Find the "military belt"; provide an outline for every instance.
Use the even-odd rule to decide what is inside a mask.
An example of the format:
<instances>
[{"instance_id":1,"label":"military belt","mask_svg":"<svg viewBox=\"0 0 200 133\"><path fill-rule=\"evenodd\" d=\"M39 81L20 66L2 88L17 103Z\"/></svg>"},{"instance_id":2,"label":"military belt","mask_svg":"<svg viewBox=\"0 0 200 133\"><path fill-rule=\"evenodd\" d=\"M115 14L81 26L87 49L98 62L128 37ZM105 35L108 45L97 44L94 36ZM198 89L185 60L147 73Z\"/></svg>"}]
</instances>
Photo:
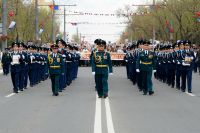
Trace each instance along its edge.
<instances>
[{"instance_id":1,"label":"military belt","mask_svg":"<svg viewBox=\"0 0 200 133\"><path fill-rule=\"evenodd\" d=\"M60 66L50 66L50 68L52 68L57 69L55 68L60 68Z\"/></svg>"},{"instance_id":2,"label":"military belt","mask_svg":"<svg viewBox=\"0 0 200 133\"><path fill-rule=\"evenodd\" d=\"M148 65L152 64L152 62L141 62L141 64Z\"/></svg>"},{"instance_id":3,"label":"military belt","mask_svg":"<svg viewBox=\"0 0 200 133\"><path fill-rule=\"evenodd\" d=\"M96 67L108 67L108 65L96 65Z\"/></svg>"}]
</instances>

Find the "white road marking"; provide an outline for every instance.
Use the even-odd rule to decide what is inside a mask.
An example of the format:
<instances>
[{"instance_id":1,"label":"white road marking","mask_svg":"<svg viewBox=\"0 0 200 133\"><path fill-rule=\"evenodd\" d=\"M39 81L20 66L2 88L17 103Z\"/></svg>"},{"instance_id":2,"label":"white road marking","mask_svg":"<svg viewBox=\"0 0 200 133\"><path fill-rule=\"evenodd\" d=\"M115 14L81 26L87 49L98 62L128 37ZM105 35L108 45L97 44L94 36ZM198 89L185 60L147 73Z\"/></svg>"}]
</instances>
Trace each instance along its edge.
<instances>
[{"instance_id":1,"label":"white road marking","mask_svg":"<svg viewBox=\"0 0 200 133\"><path fill-rule=\"evenodd\" d=\"M109 102L109 98L106 98L105 101L106 113L106 117L107 123L108 133L115 133L113 123L111 111Z\"/></svg>"},{"instance_id":2,"label":"white road marking","mask_svg":"<svg viewBox=\"0 0 200 133\"><path fill-rule=\"evenodd\" d=\"M8 98L16 94L17 93L12 93L6 96L4 97Z\"/></svg>"},{"instance_id":3,"label":"white road marking","mask_svg":"<svg viewBox=\"0 0 200 133\"><path fill-rule=\"evenodd\" d=\"M97 97L99 96L96 96L96 107L95 114L94 129L94 133L102 133L102 129L101 118L101 99Z\"/></svg>"},{"instance_id":4,"label":"white road marking","mask_svg":"<svg viewBox=\"0 0 200 133\"><path fill-rule=\"evenodd\" d=\"M193 97L197 95L191 93L185 92L187 94Z\"/></svg>"}]
</instances>

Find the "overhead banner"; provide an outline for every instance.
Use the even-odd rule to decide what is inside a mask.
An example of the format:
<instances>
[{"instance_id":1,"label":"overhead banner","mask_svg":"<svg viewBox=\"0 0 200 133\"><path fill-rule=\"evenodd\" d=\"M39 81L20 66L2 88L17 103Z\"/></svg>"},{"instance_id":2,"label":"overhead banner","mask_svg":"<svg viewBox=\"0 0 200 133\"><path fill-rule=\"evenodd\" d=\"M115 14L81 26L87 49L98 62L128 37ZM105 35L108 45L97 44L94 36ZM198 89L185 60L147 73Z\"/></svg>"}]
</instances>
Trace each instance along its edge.
<instances>
[{"instance_id":1,"label":"overhead banner","mask_svg":"<svg viewBox=\"0 0 200 133\"><path fill-rule=\"evenodd\" d=\"M120 60L118 61L123 60L124 60L125 53L124 55L124 53L120 53L112 52L110 53L111 57L111 60ZM90 60L90 58L91 52L82 52L81 55L81 59L79 60Z\"/></svg>"}]
</instances>

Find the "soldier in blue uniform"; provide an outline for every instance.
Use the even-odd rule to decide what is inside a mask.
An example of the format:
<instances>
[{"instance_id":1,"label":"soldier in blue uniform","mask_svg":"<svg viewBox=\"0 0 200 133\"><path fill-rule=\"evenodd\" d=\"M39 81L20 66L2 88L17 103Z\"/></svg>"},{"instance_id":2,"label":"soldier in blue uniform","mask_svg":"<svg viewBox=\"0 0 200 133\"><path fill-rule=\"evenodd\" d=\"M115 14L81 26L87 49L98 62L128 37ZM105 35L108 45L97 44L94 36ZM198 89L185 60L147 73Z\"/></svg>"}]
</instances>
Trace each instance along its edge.
<instances>
[{"instance_id":1,"label":"soldier in blue uniform","mask_svg":"<svg viewBox=\"0 0 200 133\"><path fill-rule=\"evenodd\" d=\"M187 78L187 83L188 93L192 93L192 79L193 63L195 62L193 62L195 58L193 51L190 50L191 46L191 42L187 40L188 41L184 41L184 46L185 50L181 55L181 57L182 61L181 59L182 75L182 82L181 89L184 93L186 89L186 80Z\"/></svg>"},{"instance_id":2,"label":"soldier in blue uniform","mask_svg":"<svg viewBox=\"0 0 200 133\"><path fill-rule=\"evenodd\" d=\"M168 48L169 49L167 55L167 84L173 88L174 88L175 84L175 77L176 63L175 61L176 59L173 46L171 45L169 45Z\"/></svg>"},{"instance_id":3,"label":"soldier in blue uniform","mask_svg":"<svg viewBox=\"0 0 200 133\"><path fill-rule=\"evenodd\" d=\"M19 90L22 91L23 91L24 87L24 82L25 80L24 79L25 75L24 77L25 71L25 59L26 61L25 55L26 57L24 50L24 43L23 42L19 42L19 53L22 59L20 63L20 69L21 67L19 74Z\"/></svg>"},{"instance_id":4,"label":"soldier in blue uniform","mask_svg":"<svg viewBox=\"0 0 200 133\"><path fill-rule=\"evenodd\" d=\"M64 62L62 57L63 56L58 53L58 47L59 49L58 45L55 44L51 46L52 50L52 54L48 55L48 56L49 72L51 80L52 86L52 87L53 96L57 96L59 95L58 91L59 93L59 79L61 74L64 75Z\"/></svg>"},{"instance_id":5,"label":"soldier in blue uniform","mask_svg":"<svg viewBox=\"0 0 200 133\"><path fill-rule=\"evenodd\" d=\"M112 67L112 63L110 53L109 53L105 51L106 47L106 42L103 40L100 41L98 45L98 51L94 53L91 63L92 67L92 74L95 75L96 81L96 87L99 98L107 98L108 96L108 74L109 72L112 76L113 71Z\"/></svg>"},{"instance_id":6,"label":"soldier in blue uniform","mask_svg":"<svg viewBox=\"0 0 200 133\"><path fill-rule=\"evenodd\" d=\"M9 74L10 64L11 62L10 57L9 48L6 48L4 54L3 52L1 63L2 63L3 73L4 75L8 75Z\"/></svg>"},{"instance_id":7,"label":"soldier in blue uniform","mask_svg":"<svg viewBox=\"0 0 200 133\"><path fill-rule=\"evenodd\" d=\"M80 53L78 53L78 46L74 46L74 52L73 50L74 56L74 64L75 62L74 74L73 79L76 79L78 74L79 61L81 57L80 58Z\"/></svg>"},{"instance_id":8,"label":"soldier in blue uniform","mask_svg":"<svg viewBox=\"0 0 200 133\"><path fill-rule=\"evenodd\" d=\"M66 67L67 67L66 72L67 70L66 77L66 82L68 86L70 85L72 81L71 77L72 63L72 56L71 52L72 46L70 44L66 44L66 64L67 62Z\"/></svg>"},{"instance_id":9,"label":"soldier in blue uniform","mask_svg":"<svg viewBox=\"0 0 200 133\"><path fill-rule=\"evenodd\" d=\"M57 38L56 43L59 47L58 52L62 57L64 62L63 65L64 69L62 70L64 70L64 74L62 75L61 73L59 80L60 85L59 88L59 92L63 92L61 91L65 90L66 84L66 68L65 70L66 66L65 62L66 60L66 50L65 52L64 47L65 43L64 40L60 39L58 39Z\"/></svg>"},{"instance_id":10,"label":"soldier in blue uniform","mask_svg":"<svg viewBox=\"0 0 200 133\"><path fill-rule=\"evenodd\" d=\"M176 87L179 91L181 87L180 84L180 80L182 72L182 68L181 64L182 60L182 55L184 51L184 41L180 41L178 42L179 50L177 47L176 50L177 48L176 53Z\"/></svg>"},{"instance_id":11,"label":"soldier in blue uniform","mask_svg":"<svg viewBox=\"0 0 200 133\"><path fill-rule=\"evenodd\" d=\"M124 56L124 60L126 65L127 77L129 79L131 79L131 74L130 76L131 71L130 73L131 68L129 67L131 67L130 58L131 57L130 54L131 54L130 50L130 46L128 46L127 49L126 55Z\"/></svg>"},{"instance_id":12,"label":"soldier in blue uniform","mask_svg":"<svg viewBox=\"0 0 200 133\"><path fill-rule=\"evenodd\" d=\"M27 48L28 50L28 46L26 45L24 45L24 50L25 48L24 53L25 59L24 60L25 64L24 73L24 87L23 85L24 89L27 89L28 81L29 67L30 61L31 63L30 55L30 53L29 55Z\"/></svg>"},{"instance_id":13,"label":"soldier in blue uniform","mask_svg":"<svg viewBox=\"0 0 200 133\"><path fill-rule=\"evenodd\" d=\"M29 68L29 73L30 87L33 87L35 85L35 81L34 83L35 79L34 81L35 75L35 57L36 59L34 51L35 47L34 45L29 45L28 48L29 53L28 56L30 57Z\"/></svg>"},{"instance_id":14,"label":"soldier in blue uniform","mask_svg":"<svg viewBox=\"0 0 200 133\"><path fill-rule=\"evenodd\" d=\"M11 77L13 85L13 91L14 93L18 93L19 89L19 87L20 81L19 76L21 69L20 62L23 60L21 54L20 56L18 49L19 51L19 46L18 42L13 42L12 44L13 52L11 54Z\"/></svg>"}]
</instances>

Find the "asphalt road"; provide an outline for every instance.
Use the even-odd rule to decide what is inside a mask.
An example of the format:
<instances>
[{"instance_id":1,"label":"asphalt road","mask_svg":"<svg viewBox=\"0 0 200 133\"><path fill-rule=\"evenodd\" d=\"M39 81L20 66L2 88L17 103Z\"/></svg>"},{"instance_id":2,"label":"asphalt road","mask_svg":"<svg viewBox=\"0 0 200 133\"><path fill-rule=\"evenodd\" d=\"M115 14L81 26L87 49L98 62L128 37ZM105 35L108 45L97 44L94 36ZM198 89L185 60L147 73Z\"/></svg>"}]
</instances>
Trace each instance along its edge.
<instances>
[{"instance_id":1,"label":"asphalt road","mask_svg":"<svg viewBox=\"0 0 200 133\"><path fill-rule=\"evenodd\" d=\"M110 90L108 99L97 99L94 87L94 79L91 73L91 68L87 67L83 67L79 69L79 74L77 79L73 81L72 85L67 87L65 91L58 97L53 97L51 91L50 80L41 83L34 87L14 95L12 93L11 75L6 76L0 75L0 133L200 133L200 127L199 125L200 121L200 77L197 73L193 75L193 95L183 93L164 84L156 80L154 80L155 95L151 96L143 96L141 92L138 91L137 87L132 85L132 84L126 77L126 71L124 67L114 67L114 74L109 79L109 86Z\"/></svg>"}]
</instances>

